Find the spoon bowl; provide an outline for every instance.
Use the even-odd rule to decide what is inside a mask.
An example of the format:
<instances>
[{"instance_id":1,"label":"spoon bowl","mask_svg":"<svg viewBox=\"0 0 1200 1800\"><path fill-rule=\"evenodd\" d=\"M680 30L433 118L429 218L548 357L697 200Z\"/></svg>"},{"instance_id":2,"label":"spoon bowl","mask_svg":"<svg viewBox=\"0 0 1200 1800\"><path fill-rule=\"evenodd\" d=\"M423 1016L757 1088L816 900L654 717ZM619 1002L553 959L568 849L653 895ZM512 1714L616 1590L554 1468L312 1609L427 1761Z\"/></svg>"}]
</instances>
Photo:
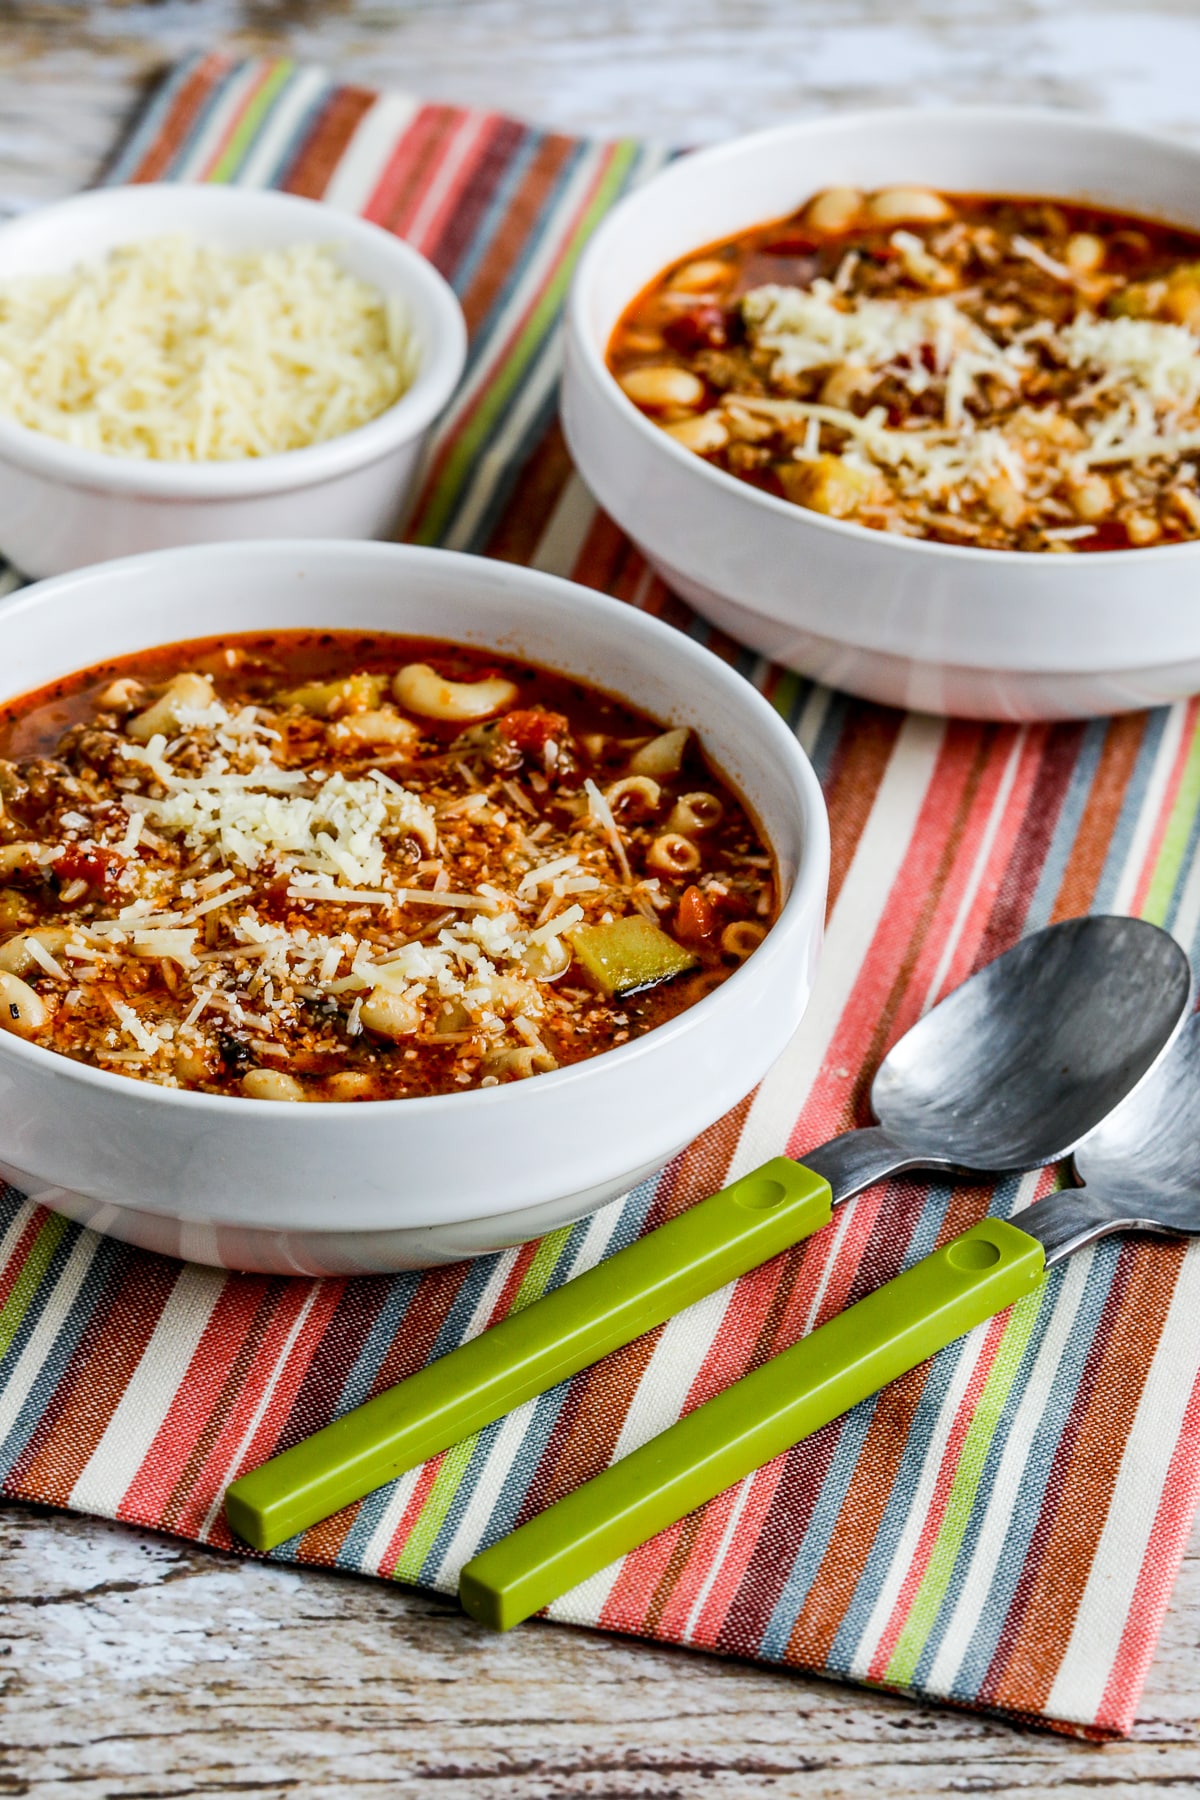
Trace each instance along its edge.
<instances>
[{"instance_id":1,"label":"spoon bowl","mask_svg":"<svg viewBox=\"0 0 1200 1800\"><path fill-rule=\"evenodd\" d=\"M1023 1228L1043 1245L1047 1267L1100 1237L1127 1230L1200 1236L1200 1013L1194 1013L1144 1082L1076 1148L1072 1163L1083 1185L1052 1193L1015 1217Z\"/></svg>"},{"instance_id":2,"label":"spoon bowl","mask_svg":"<svg viewBox=\"0 0 1200 1800\"><path fill-rule=\"evenodd\" d=\"M1182 1019L1190 991L1191 973L1184 952L1165 932L1140 919L1101 915L1070 920L1026 938L965 981L905 1034L880 1065L871 1089L871 1107L888 1136L913 1154L914 1164L963 1172L1024 1171L1063 1159L1110 1114L1151 1070ZM1200 1167L1200 1085L1191 1108L1196 1120L1196 1163ZM1139 1120L1149 1101L1138 1091L1126 1106ZM1194 1056L1200 1071L1200 1040Z\"/></svg>"},{"instance_id":3,"label":"spoon bowl","mask_svg":"<svg viewBox=\"0 0 1200 1800\"><path fill-rule=\"evenodd\" d=\"M1073 1154L1076 1171L1086 1188L1123 1189L1129 1196L1142 1195L1152 1199L1164 1222L1183 1232L1200 1231L1200 1013L1193 1013L1148 1079L1088 1135Z\"/></svg>"}]
</instances>

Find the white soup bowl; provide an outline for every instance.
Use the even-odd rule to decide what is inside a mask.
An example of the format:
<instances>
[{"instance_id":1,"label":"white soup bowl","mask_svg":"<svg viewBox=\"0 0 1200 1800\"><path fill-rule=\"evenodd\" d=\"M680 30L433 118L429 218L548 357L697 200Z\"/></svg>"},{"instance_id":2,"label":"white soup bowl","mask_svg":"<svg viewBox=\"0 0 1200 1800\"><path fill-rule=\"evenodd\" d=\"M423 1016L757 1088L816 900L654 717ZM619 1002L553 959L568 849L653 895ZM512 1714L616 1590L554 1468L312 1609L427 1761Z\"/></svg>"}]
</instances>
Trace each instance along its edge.
<instances>
[{"instance_id":1,"label":"white soup bowl","mask_svg":"<svg viewBox=\"0 0 1200 1800\"><path fill-rule=\"evenodd\" d=\"M811 991L821 939L829 859L828 821L817 780L790 730L754 688L718 658L654 618L561 580L490 560L395 545L326 543L233 545L169 551L91 568L35 586L0 606L0 704L86 666L175 640L290 629L354 629L450 639L526 658L614 693L660 720L694 726L715 763L750 805L776 861L784 895L780 917L756 952L712 993L664 1025L595 1058L498 1088L392 1101L292 1105L168 1089L103 1071L0 1032L0 1174L43 1204L139 1245L221 1266L287 1272L390 1270L452 1260L520 1241L587 1214L656 1170L757 1083L797 1028Z\"/></svg>"},{"instance_id":2,"label":"white soup bowl","mask_svg":"<svg viewBox=\"0 0 1200 1800\"><path fill-rule=\"evenodd\" d=\"M595 233L577 271L568 305L563 416L571 454L599 502L637 543L670 586L735 638L811 677L888 704L942 713L1005 719L1079 717L1162 703L1200 689L1200 541L1148 549L1066 555L979 550L893 536L817 513L758 490L684 449L632 405L606 367L605 349L625 308L665 267L698 248L794 211L821 188L848 185L868 190L908 182L954 192L1075 198L1200 229L1200 151L1066 114L1003 108L883 111L786 125L683 158L625 200Z\"/></svg>"}]
</instances>

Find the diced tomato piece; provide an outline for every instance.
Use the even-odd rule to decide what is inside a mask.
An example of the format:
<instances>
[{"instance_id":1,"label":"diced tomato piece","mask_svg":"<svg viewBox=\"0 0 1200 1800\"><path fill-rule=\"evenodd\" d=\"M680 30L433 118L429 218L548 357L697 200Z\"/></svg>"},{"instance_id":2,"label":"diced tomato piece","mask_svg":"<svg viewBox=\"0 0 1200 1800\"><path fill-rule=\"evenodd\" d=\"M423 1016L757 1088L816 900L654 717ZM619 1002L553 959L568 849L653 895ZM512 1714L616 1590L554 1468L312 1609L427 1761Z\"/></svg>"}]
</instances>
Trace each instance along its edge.
<instances>
[{"instance_id":1,"label":"diced tomato piece","mask_svg":"<svg viewBox=\"0 0 1200 1800\"><path fill-rule=\"evenodd\" d=\"M107 886L112 866L118 859L115 852L100 848L85 851L70 847L53 864L54 872L64 886L74 881L83 880L91 887L103 890Z\"/></svg>"},{"instance_id":2,"label":"diced tomato piece","mask_svg":"<svg viewBox=\"0 0 1200 1800\"><path fill-rule=\"evenodd\" d=\"M540 761L548 742L553 741L561 745L570 740L571 730L568 719L560 714L538 708L512 711L498 721L498 733L519 751Z\"/></svg>"},{"instance_id":3,"label":"diced tomato piece","mask_svg":"<svg viewBox=\"0 0 1200 1800\"><path fill-rule=\"evenodd\" d=\"M724 309L715 302L699 303L675 316L663 327L663 337L672 348L685 355L704 348L721 348L726 346L730 337L729 319Z\"/></svg>"},{"instance_id":4,"label":"diced tomato piece","mask_svg":"<svg viewBox=\"0 0 1200 1800\"><path fill-rule=\"evenodd\" d=\"M820 248L820 240L810 235L795 230L763 243L758 247L763 254L778 256L799 256L814 253Z\"/></svg>"},{"instance_id":5,"label":"diced tomato piece","mask_svg":"<svg viewBox=\"0 0 1200 1800\"><path fill-rule=\"evenodd\" d=\"M1132 546L1124 520L1101 520L1095 528L1091 537L1086 540L1088 550L1101 550L1124 549Z\"/></svg>"},{"instance_id":6,"label":"diced tomato piece","mask_svg":"<svg viewBox=\"0 0 1200 1800\"><path fill-rule=\"evenodd\" d=\"M685 942L698 943L714 938L720 930L720 920L717 909L712 902L699 887L693 884L688 887L682 896L677 909L674 928L677 936Z\"/></svg>"}]
</instances>

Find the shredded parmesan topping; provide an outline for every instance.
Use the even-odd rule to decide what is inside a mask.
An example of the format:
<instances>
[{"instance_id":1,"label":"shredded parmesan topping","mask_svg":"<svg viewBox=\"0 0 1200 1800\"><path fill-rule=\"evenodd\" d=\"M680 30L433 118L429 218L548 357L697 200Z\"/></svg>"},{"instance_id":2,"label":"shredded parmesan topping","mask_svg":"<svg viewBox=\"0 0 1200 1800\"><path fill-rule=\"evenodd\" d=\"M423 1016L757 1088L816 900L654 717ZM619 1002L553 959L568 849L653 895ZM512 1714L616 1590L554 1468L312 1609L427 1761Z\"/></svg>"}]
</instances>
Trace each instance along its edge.
<instances>
[{"instance_id":1,"label":"shredded parmesan topping","mask_svg":"<svg viewBox=\"0 0 1200 1800\"><path fill-rule=\"evenodd\" d=\"M229 252L179 236L145 240L63 273L17 276L0 285L0 412L19 423L84 448L124 457L183 462L242 459L289 451L340 436L377 416L404 394L416 370L409 324L400 305L345 271L331 252L311 243L262 252Z\"/></svg>"},{"instance_id":2,"label":"shredded parmesan topping","mask_svg":"<svg viewBox=\"0 0 1200 1800\"><path fill-rule=\"evenodd\" d=\"M1169 408L1194 408L1200 400L1200 345L1192 331L1178 325L1127 317L1103 319L1084 313L1059 330L1055 341L1069 367L1084 368L1115 377L1117 382Z\"/></svg>"},{"instance_id":3,"label":"shredded parmesan topping","mask_svg":"<svg viewBox=\"0 0 1200 1800\"><path fill-rule=\"evenodd\" d=\"M817 369L848 366L894 377L915 397L932 392L942 398L938 418L920 410L893 427L883 406L857 412L846 406L733 392L722 402L736 429L739 418L760 418L777 428L803 422L806 428L791 452L797 462L814 461L830 448L820 429L826 424L840 434L837 455L849 471L886 472L902 496L960 508L988 489L1039 499L1063 481L1082 480L1089 467L1138 463L1200 451L1200 346L1194 333L1182 326L1139 318L1101 318L1085 311L1060 327L1044 322L1013 337L991 336L961 308L958 296L911 299L854 299L822 279L808 289L767 285L745 294L741 304L751 344L772 356L771 380L785 385ZM1093 404L1064 412L1056 405L1040 409L1019 406L1021 383L1039 356L1094 378ZM1078 534L1051 529L1046 539L1066 545ZM969 536L966 520L940 520ZM997 418L995 395L1010 396Z\"/></svg>"},{"instance_id":4,"label":"shredded parmesan topping","mask_svg":"<svg viewBox=\"0 0 1200 1800\"><path fill-rule=\"evenodd\" d=\"M1028 342L997 343L950 299L847 302L827 281L815 281L812 290L768 286L750 291L742 303L755 345L775 353L772 376L780 381L830 364L853 363L897 373L913 393L925 392L932 380L919 355L931 351L934 375L945 382L944 426L953 428L958 441L946 443L947 431L923 425L884 430L882 410L860 417L847 409L795 402L776 402L778 413L825 420L852 435L861 456L892 467L905 463L921 473L916 485L933 493L971 473L991 474L1002 468L1010 477L1020 480L1020 445L1010 441L1007 457L996 430L976 430L964 407L984 375L1014 389L1032 360ZM1057 330L1039 330L1038 341L1067 366L1112 378L1110 391L1129 408L1138 409L1140 426L1114 439L1112 422L1132 423L1113 406L1083 427L1090 440L1088 449L1109 462L1177 452L1178 431L1158 429L1161 415L1194 411L1200 403L1200 345L1192 332L1181 326L1134 318L1101 319L1085 312ZM768 412L772 405L761 397L735 395L733 404Z\"/></svg>"},{"instance_id":5,"label":"shredded parmesan topping","mask_svg":"<svg viewBox=\"0 0 1200 1800\"><path fill-rule=\"evenodd\" d=\"M421 838L432 851L437 833L431 815L416 797L398 788L385 788L369 780L351 780L337 772L313 787L311 793L284 795L262 790L250 779L215 772L194 783L165 774L166 798L132 801L158 830L181 834L193 851L216 847L223 857L233 859L247 869L255 869L268 857L287 870L301 870L349 884L377 885L383 876L385 836L401 833Z\"/></svg>"},{"instance_id":6,"label":"shredded parmesan topping","mask_svg":"<svg viewBox=\"0 0 1200 1800\"><path fill-rule=\"evenodd\" d=\"M956 368L969 379L986 372L1013 386L1029 357L1019 345L1004 350L947 297L906 301L864 299L850 304L828 281L817 280L809 290L768 284L745 295L742 309L757 345L776 352L773 374L779 379L842 362L876 368L904 362L921 387L919 353L928 347L939 374Z\"/></svg>"}]
</instances>

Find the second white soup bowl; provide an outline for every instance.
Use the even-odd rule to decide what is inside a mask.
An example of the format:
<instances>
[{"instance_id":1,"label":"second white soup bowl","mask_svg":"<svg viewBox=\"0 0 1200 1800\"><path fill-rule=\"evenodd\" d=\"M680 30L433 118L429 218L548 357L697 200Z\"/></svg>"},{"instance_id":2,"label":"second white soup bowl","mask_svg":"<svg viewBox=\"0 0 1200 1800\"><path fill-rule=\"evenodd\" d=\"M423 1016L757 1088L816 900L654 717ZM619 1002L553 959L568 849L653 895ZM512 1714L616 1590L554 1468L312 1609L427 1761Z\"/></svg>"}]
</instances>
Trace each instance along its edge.
<instances>
[{"instance_id":1,"label":"second white soup bowl","mask_svg":"<svg viewBox=\"0 0 1200 1800\"><path fill-rule=\"evenodd\" d=\"M1156 704L1200 688L1200 542L1083 556L979 550L904 538L819 514L756 489L688 452L637 410L605 367L605 349L626 306L668 265L703 245L788 214L824 187L920 184L951 192L1078 198L1200 229L1200 151L1067 114L996 108L877 112L801 123L763 132L679 160L617 207L591 240L574 280L567 321L563 419L572 454L595 495L673 588L734 637L812 677L888 704L966 716L1019 719L1085 716Z\"/></svg>"},{"instance_id":2,"label":"second white soup bowl","mask_svg":"<svg viewBox=\"0 0 1200 1800\"><path fill-rule=\"evenodd\" d=\"M0 1032L0 1174L44 1205L142 1246L220 1266L286 1272L384 1271L456 1259L524 1240L590 1212L656 1170L756 1084L796 1030L811 992L821 940L830 851L825 807L812 768L782 719L738 673L684 636L636 610L549 576L483 559L381 544L258 543L164 552L87 569L33 587L0 606L0 704L77 669L155 645L196 638L316 627L413 634L484 646L578 676L664 721L694 726L715 763L748 802L776 858L784 898L779 919L751 958L693 1008L626 1045L560 1070L488 1090L360 1104L290 1105L166 1089L108 1073Z\"/></svg>"}]
</instances>

